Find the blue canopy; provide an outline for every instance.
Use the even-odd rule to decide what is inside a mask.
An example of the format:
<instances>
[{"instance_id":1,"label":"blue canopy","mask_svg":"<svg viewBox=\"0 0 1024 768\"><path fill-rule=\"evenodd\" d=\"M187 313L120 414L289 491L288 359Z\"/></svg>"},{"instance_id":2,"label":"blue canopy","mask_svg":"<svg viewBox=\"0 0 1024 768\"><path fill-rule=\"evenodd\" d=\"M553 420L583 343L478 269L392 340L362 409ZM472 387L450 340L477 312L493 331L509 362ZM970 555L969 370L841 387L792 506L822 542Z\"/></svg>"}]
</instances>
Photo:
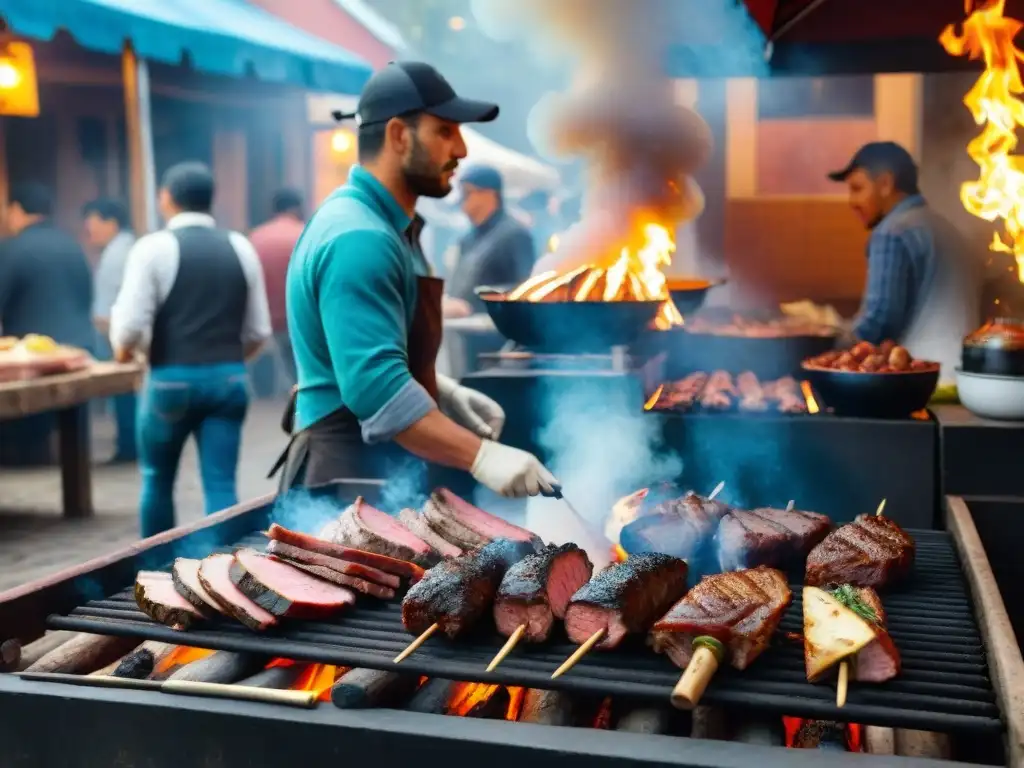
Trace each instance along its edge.
<instances>
[{"instance_id":1,"label":"blue canopy","mask_svg":"<svg viewBox=\"0 0 1024 768\"><path fill-rule=\"evenodd\" d=\"M243 0L0 0L0 14L17 35L49 41L60 28L66 30L81 46L102 53L119 54L128 41L140 57L162 63L179 64L186 52L194 68L208 73L239 77L251 71L260 79L296 84L310 89L352 94L358 93L372 72L371 66L357 56L305 32Z\"/></svg>"}]
</instances>

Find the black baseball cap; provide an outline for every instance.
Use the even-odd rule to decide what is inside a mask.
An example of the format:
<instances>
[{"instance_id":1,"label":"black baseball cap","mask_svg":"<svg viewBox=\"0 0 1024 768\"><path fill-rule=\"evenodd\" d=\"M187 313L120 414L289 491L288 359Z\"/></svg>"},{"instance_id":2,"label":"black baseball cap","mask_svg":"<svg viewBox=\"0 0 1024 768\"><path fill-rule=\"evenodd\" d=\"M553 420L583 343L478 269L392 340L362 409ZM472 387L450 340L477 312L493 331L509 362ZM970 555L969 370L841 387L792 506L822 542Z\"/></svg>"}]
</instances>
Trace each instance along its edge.
<instances>
[{"instance_id":1,"label":"black baseball cap","mask_svg":"<svg viewBox=\"0 0 1024 768\"><path fill-rule=\"evenodd\" d=\"M373 74L362 90L356 111L352 113L336 111L332 114L336 120L355 119L359 125L382 124L393 118L423 112L458 123L490 122L498 116L500 108L496 104L459 97L449 83L434 67L422 62L392 62Z\"/></svg>"},{"instance_id":2,"label":"black baseball cap","mask_svg":"<svg viewBox=\"0 0 1024 768\"><path fill-rule=\"evenodd\" d=\"M907 149L894 142L886 142L873 142L865 145L858 150L845 168L828 174L828 178L836 182L845 181L856 169L862 169L873 174L884 172L892 173L898 189L909 192L917 189L918 168Z\"/></svg>"}]
</instances>

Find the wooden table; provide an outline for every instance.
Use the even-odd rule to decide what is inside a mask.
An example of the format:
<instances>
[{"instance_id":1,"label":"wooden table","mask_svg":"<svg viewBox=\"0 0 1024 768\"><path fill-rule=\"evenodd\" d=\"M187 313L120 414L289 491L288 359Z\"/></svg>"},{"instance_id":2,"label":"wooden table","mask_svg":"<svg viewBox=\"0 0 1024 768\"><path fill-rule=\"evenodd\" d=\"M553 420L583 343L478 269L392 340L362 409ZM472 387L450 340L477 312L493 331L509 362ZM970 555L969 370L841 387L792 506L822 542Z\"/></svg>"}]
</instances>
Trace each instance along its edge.
<instances>
[{"instance_id":1,"label":"wooden table","mask_svg":"<svg viewBox=\"0 0 1024 768\"><path fill-rule=\"evenodd\" d=\"M74 373L50 376L24 381L0 383L0 420L7 420L56 410L59 433L63 513L68 518L90 517L94 513L91 482L90 436L83 420L79 416L78 409L93 399L100 399L128 393L137 389L142 377L141 365L98 362L87 369Z\"/></svg>"}]
</instances>

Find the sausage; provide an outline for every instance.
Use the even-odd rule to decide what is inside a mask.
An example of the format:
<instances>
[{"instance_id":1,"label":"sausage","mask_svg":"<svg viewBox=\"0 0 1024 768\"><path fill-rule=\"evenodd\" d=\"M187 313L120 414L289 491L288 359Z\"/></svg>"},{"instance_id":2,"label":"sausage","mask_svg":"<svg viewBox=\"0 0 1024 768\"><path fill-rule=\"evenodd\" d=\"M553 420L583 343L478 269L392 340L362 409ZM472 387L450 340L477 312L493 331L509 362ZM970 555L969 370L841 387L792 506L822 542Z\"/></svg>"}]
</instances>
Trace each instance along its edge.
<instances>
[{"instance_id":1,"label":"sausage","mask_svg":"<svg viewBox=\"0 0 1024 768\"><path fill-rule=\"evenodd\" d=\"M896 342L890 339L886 339L878 347L879 353L884 355L887 359L890 354L896 346Z\"/></svg>"},{"instance_id":2,"label":"sausage","mask_svg":"<svg viewBox=\"0 0 1024 768\"><path fill-rule=\"evenodd\" d=\"M894 371L903 371L909 369L911 362L911 358L909 352L903 347L899 346L895 346L889 356L888 360L888 364Z\"/></svg>"},{"instance_id":3,"label":"sausage","mask_svg":"<svg viewBox=\"0 0 1024 768\"><path fill-rule=\"evenodd\" d=\"M876 353L869 356L862 361L860 365L859 370L863 372L877 372L886 362L886 358L882 355Z\"/></svg>"},{"instance_id":4,"label":"sausage","mask_svg":"<svg viewBox=\"0 0 1024 768\"><path fill-rule=\"evenodd\" d=\"M848 366L852 365L856 368L858 362L852 355L850 352L844 352L836 360L833 367L841 369L844 369Z\"/></svg>"},{"instance_id":5,"label":"sausage","mask_svg":"<svg viewBox=\"0 0 1024 768\"><path fill-rule=\"evenodd\" d=\"M859 362L864 360L875 352L874 346L867 342L860 342L853 346L849 353L853 358Z\"/></svg>"}]
</instances>

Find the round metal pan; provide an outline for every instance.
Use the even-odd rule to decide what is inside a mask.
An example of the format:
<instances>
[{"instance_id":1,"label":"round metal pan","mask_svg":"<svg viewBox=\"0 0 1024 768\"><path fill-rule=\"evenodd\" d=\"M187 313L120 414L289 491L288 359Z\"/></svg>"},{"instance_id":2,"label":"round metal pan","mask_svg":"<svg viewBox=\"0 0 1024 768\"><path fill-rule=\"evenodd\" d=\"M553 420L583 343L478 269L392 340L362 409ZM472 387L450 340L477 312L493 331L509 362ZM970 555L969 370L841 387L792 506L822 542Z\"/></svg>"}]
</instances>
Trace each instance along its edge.
<instances>
[{"instance_id":1,"label":"round metal pan","mask_svg":"<svg viewBox=\"0 0 1024 768\"><path fill-rule=\"evenodd\" d=\"M699 279L674 279L670 278L667 282L667 286L670 297L679 313L685 317L698 311L703 305L709 290L725 284L726 280L711 281Z\"/></svg>"}]
</instances>

